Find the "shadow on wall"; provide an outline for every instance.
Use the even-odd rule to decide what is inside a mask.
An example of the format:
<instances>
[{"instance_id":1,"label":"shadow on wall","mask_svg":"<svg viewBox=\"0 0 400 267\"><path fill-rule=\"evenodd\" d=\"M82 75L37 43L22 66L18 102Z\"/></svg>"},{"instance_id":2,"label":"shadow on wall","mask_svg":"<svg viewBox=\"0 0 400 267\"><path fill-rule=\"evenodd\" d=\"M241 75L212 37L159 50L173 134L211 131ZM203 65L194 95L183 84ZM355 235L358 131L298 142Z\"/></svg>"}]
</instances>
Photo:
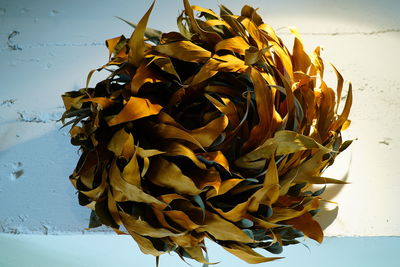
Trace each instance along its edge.
<instances>
[{"instance_id":1,"label":"shadow on wall","mask_svg":"<svg viewBox=\"0 0 400 267\"><path fill-rule=\"evenodd\" d=\"M315 219L318 221L322 228L324 230L330 226L334 222L338 215L339 211L339 205L337 205L332 209L329 207L331 206L329 202L321 202L320 207L320 212L316 215ZM334 199L340 192L346 184L335 184L329 186L322 195L322 198L328 200L328 201ZM350 157L347 168L345 174L341 177L335 177L335 178L343 181L348 183L348 178L350 173L351 157ZM334 164L332 167L334 168Z\"/></svg>"},{"instance_id":2,"label":"shadow on wall","mask_svg":"<svg viewBox=\"0 0 400 267\"><path fill-rule=\"evenodd\" d=\"M71 146L67 129L60 129L60 123L54 123L57 129L49 132L42 136L14 146L4 151L0 151L0 162L4 162L0 167L0 223L0 231L11 233L41 233L48 234L60 232L81 232L89 226L90 210L79 205L76 192L69 180L69 176L72 172L78 159L78 147ZM321 210L316 217L324 230L336 219L339 209L337 205L334 209L329 210L325 202L321 202ZM342 189L344 185L332 185L327 188L322 197L329 200L336 196ZM40 127L39 123L20 122L27 124L25 129ZM341 180L347 181L349 174L349 168Z\"/></svg>"},{"instance_id":3,"label":"shadow on wall","mask_svg":"<svg viewBox=\"0 0 400 267\"><path fill-rule=\"evenodd\" d=\"M62 232L82 232L88 225L89 213L88 209L80 206L74 189L69 180L69 176L74 169L78 156L78 148L71 145L65 129L59 130L61 124L53 122L56 129L36 138L20 143L0 152L0 232L23 233L45 233L43 234ZM34 131L38 127L43 127L43 123L34 123L20 122L24 125L23 129L27 129L25 134L28 135L30 130Z\"/></svg>"}]
</instances>

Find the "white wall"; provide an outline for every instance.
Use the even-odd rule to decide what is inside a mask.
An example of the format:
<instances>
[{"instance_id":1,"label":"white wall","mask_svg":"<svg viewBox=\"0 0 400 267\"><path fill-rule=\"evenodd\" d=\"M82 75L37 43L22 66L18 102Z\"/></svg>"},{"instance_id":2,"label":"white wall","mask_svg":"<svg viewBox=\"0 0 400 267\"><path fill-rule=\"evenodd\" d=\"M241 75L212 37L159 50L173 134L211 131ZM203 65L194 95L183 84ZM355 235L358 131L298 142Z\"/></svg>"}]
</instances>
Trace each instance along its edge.
<instances>
[{"instance_id":1,"label":"white wall","mask_svg":"<svg viewBox=\"0 0 400 267\"><path fill-rule=\"evenodd\" d=\"M150 1L98 1L0 0L0 232L25 233L44 233L81 232L88 224L89 210L78 205L75 193L68 179L78 158L77 149L69 144L67 129L60 129L61 124L56 122L63 110L60 95L66 91L83 87L89 70L98 67L107 61L107 52L103 40L123 34L130 36L131 28L113 17L118 16L137 22L148 8ZM400 169L397 158L399 147L400 117L400 81L398 70L400 35L400 1L378 1L366 0L274 1L248 0L248 4L258 7L266 22L277 28L295 24L303 34L303 40L309 52L317 45L324 46L324 57L336 65L346 80L351 80L354 87L354 103L351 113L352 125L345 135L358 139L327 173L339 179L348 172L347 180L352 183L342 188L335 187L325 196L336 195L334 199L339 203L339 210L332 205L328 208L334 210L326 219L338 212L335 222L326 229L325 234L351 236L400 235L400 217L397 205L400 192ZM148 26L166 31L175 29L175 20L182 5L180 0L158 0ZM244 1L220 0L237 12ZM215 1L191 1L196 4L217 10ZM286 29L278 30L286 40L292 40ZM7 41L8 37L13 30L20 33ZM93 83L103 77L99 74L95 74ZM11 50L9 46L15 46L16 50Z\"/></svg>"},{"instance_id":2,"label":"white wall","mask_svg":"<svg viewBox=\"0 0 400 267\"><path fill-rule=\"evenodd\" d=\"M3 235L0 238L0 267L90 267L94 266L99 267L130 266L129 267L155 266L155 257L141 253L130 236L100 235L66 235L58 236L28 235ZM283 259L258 265L248 264L230 254L215 243L207 243L210 262L221 262L218 264L209 266L222 267L248 267L252 266L273 267L292 267L296 266L303 267L338 267L399 267L397 253L400 242L400 238L390 237L361 237L357 238L349 237L333 237L325 239L321 246L312 240L299 245L285 247L283 253L279 255ZM175 253L160 256L160 267L188 267L189 265L182 261ZM192 266L199 267L203 265L192 260L187 260ZM259 253L266 254L260 248Z\"/></svg>"}]
</instances>

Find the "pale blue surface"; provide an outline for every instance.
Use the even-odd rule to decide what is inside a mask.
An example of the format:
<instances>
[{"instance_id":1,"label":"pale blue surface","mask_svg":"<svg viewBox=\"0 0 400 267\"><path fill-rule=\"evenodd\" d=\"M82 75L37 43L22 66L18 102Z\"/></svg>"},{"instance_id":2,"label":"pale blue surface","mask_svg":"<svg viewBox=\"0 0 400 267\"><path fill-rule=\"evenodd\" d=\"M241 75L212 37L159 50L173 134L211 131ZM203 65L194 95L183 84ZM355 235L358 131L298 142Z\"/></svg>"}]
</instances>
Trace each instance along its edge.
<instances>
[{"instance_id":1,"label":"pale blue surface","mask_svg":"<svg viewBox=\"0 0 400 267\"><path fill-rule=\"evenodd\" d=\"M143 255L129 236L101 235L67 235L62 236L18 235L0 234L0 267L112 267L117 266L130 267L155 266L155 259L151 256ZM400 247L400 237L337 237L333 238L326 238L322 246L310 240L305 242L309 249L302 245L286 247L283 254L286 258L279 261L254 265L249 265L234 257L214 244L208 243L210 261L221 261L216 267L248 266L283 267L288 266L295 267L348 267L395 267L400 266L400 261L397 254ZM160 267L178 267L189 266L180 260L176 254L168 255L161 256ZM201 267L201 264L190 261L193 267Z\"/></svg>"}]
</instances>

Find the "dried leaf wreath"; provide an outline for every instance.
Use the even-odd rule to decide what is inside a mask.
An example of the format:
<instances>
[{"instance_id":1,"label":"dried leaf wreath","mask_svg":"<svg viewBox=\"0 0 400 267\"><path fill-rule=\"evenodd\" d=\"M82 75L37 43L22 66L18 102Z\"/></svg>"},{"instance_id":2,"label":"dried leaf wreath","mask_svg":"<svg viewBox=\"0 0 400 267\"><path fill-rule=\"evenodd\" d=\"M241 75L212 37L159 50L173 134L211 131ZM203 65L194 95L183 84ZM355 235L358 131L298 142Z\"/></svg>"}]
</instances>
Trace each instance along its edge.
<instances>
[{"instance_id":1,"label":"dried leaf wreath","mask_svg":"<svg viewBox=\"0 0 400 267\"><path fill-rule=\"evenodd\" d=\"M261 248L275 254L281 252L283 246L300 243L296 238L307 236L321 243L324 238L320 225L312 218L318 211L321 194L328 183L344 183L320 175L352 141L342 142L341 132L349 125L348 117L352 101L352 92L350 84L345 104L339 107L344 79L333 66L337 79L336 93L323 81L324 65L318 46L310 56L305 52L298 32L292 28L295 43L291 53L269 25L265 24L255 9L246 4L237 16L221 4L219 15L208 9L191 5L184 0L184 10L177 20L179 32L162 33L146 27L154 3L140 21L129 39L122 36L105 41L109 51L109 62L96 71L105 69L111 72L110 76L92 88L87 87L94 70L89 73L86 88L62 95L66 110L62 118L65 125L71 125L72 144L80 147L82 154L70 179L79 193L79 203L94 210L102 224L112 227L118 233L122 233L121 226L132 236L144 253L157 256L170 251L208 265L204 240L208 238L247 263L258 263L276 260L280 257L265 257L252 249ZM309 187L314 184L321 184L322 189L312 192Z\"/></svg>"}]
</instances>

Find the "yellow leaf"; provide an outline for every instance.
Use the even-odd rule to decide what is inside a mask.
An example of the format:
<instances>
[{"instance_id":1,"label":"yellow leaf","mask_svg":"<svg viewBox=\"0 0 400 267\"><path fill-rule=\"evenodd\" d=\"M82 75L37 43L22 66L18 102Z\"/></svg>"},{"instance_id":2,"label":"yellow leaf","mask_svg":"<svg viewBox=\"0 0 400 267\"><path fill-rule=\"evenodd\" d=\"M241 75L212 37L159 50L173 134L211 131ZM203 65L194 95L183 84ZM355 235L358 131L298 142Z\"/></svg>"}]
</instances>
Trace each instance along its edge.
<instances>
[{"instance_id":1,"label":"yellow leaf","mask_svg":"<svg viewBox=\"0 0 400 267\"><path fill-rule=\"evenodd\" d=\"M341 131L345 131L350 126L351 122L351 120L346 120L343 124L341 128Z\"/></svg>"},{"instance_id":2,"label":"yellow leaf","mask_svg":"<svg viewBox=\"0 0 400 267\"><path fill-rule=\"evenodd\" d=\"M232 51L241 55L243 55L245 54L245 50L249 48L250 45L240 36L235 36L235 37L224 39L218 43L217 43L215 47L215 51L217 52L221 50L225 50Z\"/></svg>"},{"instance_id":3,"label":"yellow leaf","mask_svg":"<svg viewBox=\"0 0 400 267\"><path fill-rule=\"evenodd\" d=\"M250 20L258 26L262 24L263 24L263 22L261 17L256 11L258 10L248 5L244 5L241 11L241 16L249 18Z\"/></svg>"},{"instance_id":4,"label":"yellow leaf","mask_svg":"<svg viewBox=\"0 0 400 267\"><path fill-rule=\"evenodd\" d=\"M259 205L262 204L266 205L270 207L276 202L279 197L279 177L277 169L274 158L272 157L269 164L263 183L263 187L254 193L250 198L250 204L248 208L250 212L255 212L259 209Z\"/></svg>"},{"instance_id":5,"label":"yellow leaf","mask_svg":"<svg viewBox=\"0 0 400 267\"><path fill-rule=\"evenodd\" d=\"M148 10L139 22L134 32L133 32L128 44L130 49L129 51L128 62L133 65L137 67L139 66L144 57L145 46L144 39L144 33L145 35L148 19L153 8L155 2L154 1Z\"/></svg>"},{"instance_id":6,"label":"yellow leaf","mask_svg":"<svg viewBox=\"0 0 400 267\"><path fill-rule=\"evenodd\" d=\"M129 183L136 186L140 187L141 183L141 179L138 161L137 162L136 152L132 157L128 163L124 168L122 174L123 179Z\"/></svg>"},{"instance_id":7,"label":"yellow leaf","mask_svg":"<svg viewBox=\"0 0 400 267\"><path fill-rule=\"evenodd\" d=\"M251 46L246 49L245 52L245 61L244 59L245 65L246 65L250 66L259 62L269 49L269 47L266 47L260 50L253 46Z\"/></svg>"},{"instance_id":8,"label":"yellow leaf","mask_svg":"<svg viewBox=\"0 0 400 267\"><path fill-rule=\"evenodd\" d=\"M204 170L200 169L194 170L190 173L190 176L193 181L196 185L196 187L202 190L210 186L214 188L214 189L218 191L221 184L221 179L218 171L213 167L209 169Z\"/></svg>"},{"instance_id":9,"label":"yellow leaf","mask_svg":"<svg viewBox=\"0 0 400 267\"><path fill-rule=\"evenodd\" d=\"M249 39L248 39L246 30L244 26L238 21L239 16L233 15L228 12L225 11L227 11L226 8L221 5L221 7L224 7L221 10L221 16L223 20L229 24L232 29L232 31L231 31L233 35L241 36L247 43L249 43Z\"/></svg>"},{"instance_id":10,"label":"yellow leaf","mask_svg":"<svg viewBox=\"0 0 400 267\"><path fill-rule=\"evenodd\" d=\"M196 187L195 183L189 177L185 176L177 165L162 158L160 158L154 163L158 168L152 168L148 171L147 175L147 179L153 183L159 186L170 188L174 189L177 193L182 194L197 195L201 193L202 191Z\"/></svg>"},{"instance_id":11,"label":"yellow leaf","mask_svg":"<svg viewBox=\"0 0 400 267\"><path fill-rule=\"evenodd\" d=\"M322 229L319 223L313 219L313 217L307 212L300 216L286 221L284 222L286 223L301 231L307 236L311 238L320 243L322 243L324 236Z\"/></svg>"},{"instance_id":12,"label":"yellow leaf","mask_svg":"<svg viewBox=\"0 0 400 267\"><path fill-rule=\"evenodd\" d=\"M255 43L256 48L260 49L260 50L268 46L268 43L266 37L262 33L255 23L250 19L246 17L241 17L240 22L245 28L248 33Z\"/></svg>"},{"instance_id":13,"label":"yellow leaf","mask_svg":"<svg viewBox=\"0 0 400 267\"><path fill-rule=\"evenodd\" d=\"M141 251L145 254L149 254L155 256L159 256L167 252L163 251L160 251L155 248L153 244L149 239L137 234L131 229L127 229L129 233L132 237L137 243Z\"/></svg>"},{"instance_id":14,"label":"yellow leaf","mask_svg":"<svg viewBox=\"0 0 400 267\"><path fill-rule=\"evenodd\" d=\"M170 210L168 211L163 211L163 213L173 221L184 228L185 229L191 231L198 228L199 226L191 220L187 214L181 211L177 210Z\"/></svg>"},{"instance_id":15,"label":"yellow leaf","mask_svg":"<svg viewBox=\"0 0 400 267\"><path fill-rule=\"evenodd\" d=\"M269 39L270 40L277 44L281 44L281 42L280 38L278 38L275 32L271 26L267 24L262 24L258 26L259 29L267 33L267 35Z\"/></svg>"},{"instance_id":16,"label":"yellow leaf","mask_svg":"<svg viewBox=\"0 0 400 267\"><path fill-rule=\"evenodd\" d=\"M97 103L101 108L99 109L103 109L108 107L114 104L114 101L108 98L104 97L96 97L94 98L82 99L81 102L90 102Z\"/></svg>"},{"instance_id":17,"label":"yellow leaf","mask_svg":"<svg viewBox=\"0 0 400 267\"><path fill-rule=\"evenodd\" d=\"M165 150L166 151L165 155L168 156L174 156L185 157L189 159L198 167L205 170L207 169L206 165L198 159L192 150L181 144L176 142L170 142L172 143L168 144Z\"/></svg>"},{"instance_id":18,"label":"yellow leaf","mask_svg":"<svg viewBox=\"0 0 400 267\"><path fill-rule=\"evenodd\" d=\"M204 225L195 230L198 232L206 231L218 240L235 241L246 243L254 243L255 241L233 224L222 218L219 215L206 211L205 219L204 221Z\"/></svg>"},{"instance_id":19,"label":"yellow leaf","mask_svg":"<svg viewBox=\"0 0 400 267\"><path fill-rule=\"evenodd\" d=\"M75 126L71 128L69 132L70 136L73 138L74 138L79 135L81 134L85 134L85 132L83 128L78 126Z\"/></svg>"},{"instance_id":20,"label":"yellow leaf","mask_svg":"<svg viewBox=\"0 0 400 267\"><path fill-rule=\"evenodd\" d=\"M221 209L215 207L210 204L216 212L226 219L233 222L237 222L241 220L247 212L250 201L246 201L237 205L232 209L226 212L225 212Z\"/></svg>"},{"instance_id":21,"label":"yellow leaf","mask_svg":"<svg viewBox=\"0 0 400 267\"><path fill-rule=\"evenodd\" d=\"M334 118L335 99L335 95L333 90L326 85L322 80L321 85L321 94L320 103L317 122L317 129L322 141L324 141L328 137L331 124Z\"/></svg>"},{"instance_id":22,"label":"yellow leaf","mask_svg":"<svg viewBox=\"0 0 400 267\"><path fill-rule=\"evenodd\" d=\"M155 72L150 69L150 67L143 63L137 69L131 81L131 91L132 95L136 95L139 91L140 88L146 83L153 83L162 82L163 80L162 78L158 76Z\"/></svg>"},{"instance_id":23,"label":"yellow leaf","mask_svg":"<svg viewBox=\"0 0 400 267\"><path fill-rule=\"evenodd\" d=\"M116 159L112 163L110 168L109 181L113 189L113 193L114 199L118 202L132 201L153 204L159 207L164 208L166 207L166 204L162 202L150 195L141 190L140 188L125 181L121 176L121 174L116 164Z\"/></svg>"},{"instance_id":24,"label":"yellow leaf","mask_svg":"<svg viewBox=\"0 0 400 267\"><path fill-rule=\"evenodd\" d=\"M229 24L222 20L216 19L209 19L211 20L204 21L204 24L209 27L218 26L225 26L228 30L232 32L232 29Z\"/></svg>"},{"instance_id":25,"label":"yellow leaf","mask_svg":"<svg viewBox=\"0 0 400 267\"><path fill-rule=\"evenodd\" d=\"M278 227L281 227L282 225L283 224L278 224L272 223L268 221L252 216L248 214L247 213L244 217L249 220L253 221L255 226L260 227L267 230Z\"/></svg>"},{"instance_id":26,"label":"yellow leaf","mask_svg":"<svg viewBox=\"0 0 400 267\"><path fill-rule=\"evenodd\" d=\"M191 143L204 150L202 144L189 133L186 131L174 126L162 123L160 123L153 126L153 132L166 139L173 139L184 140Z\"/></svg>"},{"instance_id":27,"label":"yellow leaf","mask_svg":"<svg viewBox=\"0 0 400 267\"><path fill-rule=\"evenodd\" d=\"M196 11L206 13L210 15L216 17L214 18L219 18L219 17L215 12L210 9L208 9L195 5L191 5L191 8Z\"/></svg>"},{"instance_id":28,"label":"yellow leaf","mask_svg":"<svg viewBox=\"0 0 400 267\"><path fill-rule=\"evenodd\" d=\"M302 215L311 210L315 210L319 208L319 200L318 198L314 198L305 204L303 204L304 207L300 210L288 208L274 207L272 216L268 219L269 222L274 223L287 220L298 217Z\"/></svg>"},{"instance_id":29,"label":"yellow leaf","mask_svg":"<svg viewBox=\"0 0 400 267\"><path fill-rule=\"evenodd\" d=\"M204 89L205 92L213 92L215 93L228 95L234 97L238 97L238 98L242 97L242 94L236 90L226 86L216 85L207 85Z\"/></svg>"},{"instance_id":30,"label":"yellow leaf","mask_svg":"<svg viewBox=\"0 0 400 267\"><path fill-rule=\"evenodd\" d=\"M178 59L183 61L203 63L207 61L212 55L211 52L189 41L177 41L179 42L174 42L166 44L159 45L154 47L155 50L161 53L170 57Z\"/></svg>"},{"instance_id":31,"label":"yellow leaf","mask_svg":"<svg viewBox=\"0 0 400 267\"><path fill-rule=\"evenodd\" d=\"M353 97L352 92L352 85L350 82L349 87L348 94L346 100L345 105L342 112L336 121L333 122L331 126L331 130L335 131L336 130L343 125L348 121L348 117L350 113L350 109L352 105L352 101Z\"/></svg>"},{"instance_id":32,"label":"yellow leaf","mask_svg":"<svg viewBox=\"0 0 400 267\"><path fill-rule=\"evenodd\" d=\"M217 195L221 195L224 194L233 188L241 182L245 180L241 178L235 178L233 179L229 179L222 181L218 191L216 190L209 190L207 193L207 199L208 199Z\"/></svg>"},{"instance_id":33,"label":"yellow leaf","mask_svg":"<svg viewBox=\"0 0 400 267\"><path fill-rule=\"evenodd\" d=\"M129 234L125 232L115 228L112 228L113 231L118 235L129 235Z\"/></svg>"},{"instance_id":34,"label":"yellow leaf","mask_svg":"<svg viewBox=\"0 0 400 267\"><path fill-rule=\"evenodd\" d=\"M205 259L201 249L200 246L193 246L191 247L184 247L183 249L189 254L191 258L197 261L206 265L212 265L217 263L211 263L209 262Z\"/></svg>"},{"instance_id":35,"label":"yellow leaf","mask_svg":"<svg viewBox=\"0 0 400 267\"><path fill-rule=\"evenodd\" d=\"M213 167L211 167L211 168L207 170L203 170L199 169L197 170L193 170L190 174L190 176L196 185L199 189L203 190L207 187L211 186L212 187L216 190L218 191L221 183L221 179L218 171Z\"/></svg>"},{"instance_id":36,"label":"yellow leaf","mask_svg":"<svg viewBox=\"0 0 400 267\"><path fill-rule=\"evenodd\" d=\"M336 97L336 103L335 114L337 114L339 105L341 100L341 96L343 87L344 80L342 76L333 64L331 64L332 67L337 77L338 83L337 82Z\"/></svg>"},{"instance_id":37,"label":"yellow leaf","mask_svg":"<svg viewBox=\"0 0 400 267\"><path fill-rule=\"evenodd\" d=\"M313 179L317 183L322 182L320 181L328 182L321 177L319 182L317 176L327 163L328 160L324 160L323 157L327 152L323 150L320 150L314 154L311 158L305 161L297 167L292 169L283 176L280 182L281 188L280 196L286 194L292 182L302 183L305 182L312 183Z\"/></svg>"},{"instance_id":38,"label":"yellow leaf","mask_svg":"<svg viewBox=\"0 0 400 267\"><path fill-rule=\"evenodd\" d=\"M272 45L272 48L275 53L276 57L275 58L275 64L277 67L280 63L276 60L280 60L281 63L283 67L283 70L280 70L282 74L287 80L287 81L291 83L294 79L293 74L293 67L291 59L286 47L281 47L279 43L271 42L270 41L270 45Z\"/></svg>"},{"instance_id":39,"label":"yellow leaf","mask_svg":"<svg viewBox=\"0 0 400 267\"><path fill-rule=\"evenodd\" d=\"M308 182L306 183L315 184L348 184L348 182L331 178L318 176L312 176L306 177L308 176L304 176L301 178L297 178L295 179L297 183Z\"/></svg>"},{"instance_id":40,"label":"yellow leaf","mask_svg":"<svg viewBox=\"0 0 400 267\"><path fill-rule=\"evenodd\" d=\"M144 33L144 36L153 42L158 42L161 36L162 32L158 30L150 28L147 27ZM129 25L134 28L137 28L137 24L131 22L124 19L120 17L117 16L115 17L123 21Z\"/></svg>"},{"instance_id":41,"label":"yellow leaf","mask_svg":"<svg viewBox=\"0 0 400 267\"><path fill-rule=\"evenodd\" d=\"M107 149L111 151L117 156L123 155L122 154L123 150L125 146L125 144L133 144L133 136L125 131L123 128L115 132L108 145L107 144Z\"/></svg>"},{"instance_id":42,"label":"yellow leaf","mask_svg":"<svg viewBox=\"0 0 400 267\"><path fill-rule=\"evenodd\" d=\"M311 61L309 57L305 51L302 43L300 35L297 29L293 27L289 28L291 32L295 37L292 58L293 67L293 71L300 71L304 73L307 73L307 69L308 69L311 63Z\"/></svg>"},{"instance_id":43,"label":"yellow leaf","mask_svg":"<svg viewBox=\"0 0 400 267\"><path fill-rule=\"evenodd\" d=\"M191 83L192 86L200 83L214 76L219 72L236 72L241 73L245 72L247 67L243 61L232 55L226 55L220 56L214 55L214 57L209 59L202 67L198 73L194 77Z\"/></svg>"},{"instance_id":44,"label":"yellow leaf","mask_svg":"<svg viewBox=\"0 0 400 267\"><path fill-rule=\"evenodd\" d=\"M179 236L185 234L183 233L174 233L166 229L162 228L155 228L145 221L137 219L136 219L132 216L126 213L120 211L120 215L124 225L129 232L134 232L140 235L145 236L149 236L155 238L160 238L172 236Z\"/></svg>"},{"instance_id":45,"label":"yellow leaf","mask_svg":"<svg viewBox=\"0 0 400 267\"><path fill-rule=\"evenodd\" d=\"M62 99L64 104L64 106L67 111L71 109L71 108L80 109L82 105L82 101L81 101L85 96L86 95L81 95L77 97L72 97L67 94L63 94L65 95L62 95Z\"/></svg>"},{"instance_id":46,"label":"yellow leaf","mask_svg":"<svg viewBox=\"0 0 400 267\"><path fill-rule=\"evenodd\" d=\"M106 40L106 45L109 50L109 58L110 60L113 53L118 53L115 50L118 44L121 40L122 38L125 39L123 36L119 36L114 38Z\"/></svg>"},{"instance_id":47,"label":"yellow leaf","mask_svg":"<svg viewBox=\"0 0 400 267\"><path fill-rule=\"evenodd\" d=\"M168 222L163 212L155 207L151 207L152 210L157 220L161 227L163 227L166 229L170 230L174 232L181 232L178 229L170 225L170 222Z\"/></svg>"},{"instance_id":48,"label":"yellow leaf","mask_svg":"<svg viewBox=\"0 0 400 267\"><path fill-rule=\"evenodd\" d=\"M121 112L108 121L108 125L111 126L130 121L139 119L145 117L158 114L163 107L160 105L151 103L149 99L142 98L136 97L131 96L129 100L125 105Z\"/></svg>"},{"instance_id":49,"label":"yellow leaf","mask_svg":"<svg viewBox=\"0 0 400 267\"><path fill-rule=\"evenodd\" d=\"M187 201L189 200L181 195L177 194L165 194L158 197L162 202L164 202L169 205L172 201L177 200L187 200Z\"/></svg>"},{"instance_id":50,"label":"yellow leaf","mask_svg":"<svg viewBox=\"0 0 400 267\"><path fill-rule=\"evenodd\" d=\"M285 130L281 130L276 132L274 137L268 139L261 145L256 149L243 156L234 162L235 164L240 167L246 168L252 162L262 159L267 159L272 158L276 149L276 156L284 155L292 153L309 149L313 149L318 148L326 153L330 151L330 150L324 147L311 138L292 131Z\"/></svg>"},{"instance_id":51,"label":"yellow leaf","mask_svg":"<svg viewBox=\"0 0 400 267\"><path fill-rule=\"evenodd\" d=\"M169 57L157 56L153 59L155 64L162 70L172 75L174 75L180 82L180 77L175 68L170 58Z\"/></svg>"},{"instance_id":52,"label":"yellow leaf","mask_svg":"<svg viewBox=\"0 0 400 267\"><path fill-rule=\"evenodd\" d=\"M103 172L102 178L100 185L97 186L93 188L92 184L87 187L91 189L86 191L84 190L79 190L80 192L93 200L96 200L100 198L103 194L107 187L106 178L106 172ZM72 177L71 182L76 189L77 187L77 179ZM81 176L79 178L83 184L85 174L86 175L88 175L88 173L83 172ZM91 171L93 170L89 170L92 177L89 178L94 179L94 172Z\"/></svg>"},{"instance_id":53,"label":"yellow leaf","mask_svg":"<svg viewBox=\"0 0 400 267\"><path fill-rule=\"evenodd\" d=\"M211 152L200 153L197 155L200 155L210 161L213 161L219 164L227 170L229 171L229 162L221 151L213 151Z\"/></svg>"},{"instance_id":54,"label":"yellow leaf","mask_svg":"<svg viewBox=\"0 0 400 267\"><path fill-rule=\"evenodd\" d=\"M214 141L218 138L220 134L224 131L228 124L228 119L225 115L215 119L204 126L203 127L188 131L190 135L198 141L203 147L207 147L211 146Z\"/></svg>"},{"instance_id":55,"label":"yellow leaf","mask_svg":"<svg viewBox=\"0 0 400 267\"><path fill-rule=\"evenodd\" d=\"M89 86L90 81L92 76L95 71L98 71L98 69L94 69L92 70L88 73L88 75L86 80L86 84L85 89L87 90Z\"/></svg>"},{"instance_id":56,"label":"yellow leaf","mask_svg":"<svg viewBox=\"0 0 400 267\"><path fill-rule=\"evenodd\" d=\"M311 63L312 63L311 67L308 72L309 76L315 76L318 74L321 79L323 78L324 70L324 64L322 59L320 56L320 51L321 49L318 45L311 56Z\"/></svg>"},{"instance_id":57,"label":"yellow leaf","mask_svg":"<svg viewBox=\"0 0 400 267\"><path fill-rule=\"evenodd\" d=\"M87 188L92 189L93 187L93 182L95 178L96 168L96 166L91 166L91 167L83 169L80 173L78 177L79 181Z\"/></svg>"},{"instance_id":58,"label":"yellow leaf","mask_svg":"<svg viewBox=\"0 0 400 267\"><path fill-rule=\"evenodd\" d=\"M170 237L171 240L179 246L184 247L194 247L199 245L199 243L201 243L203 239L203 237L196 238L192 236L194 235L189 234L187 235L180 236L174 237Z\"/></svg>"},{"instance_id":59,"label":"yellow leaf","mask_svg":"<svg viewBox=\"0 0 400 267\"><path fill-rule=\"evenodd\" d=\"M265 257L260 254L256 252L248 246L243 244L237 243L232 243L227 246L223 246L223 248L232 254L250 264L256 264L264 262L268 262L273 261L278 259L282 259L282 257Z\"/></svg>"},{"instance_id":60,"label":"yellow leaf","mask_svg":"<svg viewBox=\"0 0 400 267\"><path fill-rule=\"evenodd\" d=\"M258 124L251 129L250 137L243 146L245 151L249 149L253 149L259 145L272 135L273 131L275 130L274 125L274 119L273 115L274 105L271 89L261 75L258 70L252 67L248 67L248 73L254 86L254 90L259 118Z\"/></svg>"},{"instance_id":61,"label":"yellow leaf","mask_svg":"<svg viewBox=\"0 0 400 267\"><path fill-rule=\"evenodd\" d=\"M183 17L184 12L183 12L178 16L177 21L177 25L179 29L180 34L186 38L187 39L191 39L191 38L193 34L194 33L190 32L184 24L183 22L184 20L184 15Z\"/></svg>"},{"instance_id":62,"label":"yellow leaf","mask_svg":"<svg viewBox=\"0 0 400 267\"><path fill-rule=\"evenodd\" d=\"M200 28L194 16L194 13L192 8L188 0L183 0L184 4L185 12L188 18L189 29L190 28L192 32L199 34L202 40L207 42L210 45L215 46L213 45L222 39L217 33L213 32L208 32Z\"/></svg>"},{"instance_id":63,"label":"yellow leaf","mask_svg":"<svg viewBox=\"0 0 400 267\"><path fill-rule=\"evenodd\" d=\"M165 152L155 149L144 149L140 147L136 147L137 154L141 157L144 158L152 157L158 155L164 154Z\"/></svg>"}]
</instances>

